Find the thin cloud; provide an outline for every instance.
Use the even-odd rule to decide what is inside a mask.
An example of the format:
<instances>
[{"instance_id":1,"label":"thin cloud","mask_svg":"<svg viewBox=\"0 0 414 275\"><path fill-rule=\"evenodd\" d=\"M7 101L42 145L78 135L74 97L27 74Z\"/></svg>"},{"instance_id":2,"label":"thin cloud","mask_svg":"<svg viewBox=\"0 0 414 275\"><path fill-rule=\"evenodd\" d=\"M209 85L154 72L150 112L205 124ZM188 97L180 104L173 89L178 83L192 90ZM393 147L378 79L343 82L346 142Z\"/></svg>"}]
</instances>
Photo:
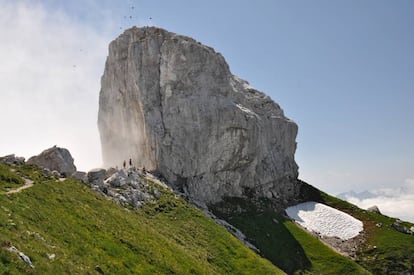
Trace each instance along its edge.
<instances>
[{"instance_id":1,"label":"thin cloud","mask_svg":"<svg viewBox=\"0 0 414 275\"><path fill-rule=\"evenodd\" d=\"M2 39L0 46L0 103L0 122L3 129L0 138L0 155L14 153L28 157L56 144L69 149L74 157L76 166L81 169L87 169L101 165L100 144L96 122L97 118L100 78L103 71L109 38L84 25L72 21L64 14L58 11L48 11L42 5L19 2L0 3L0 35Z\"/></svg>"},{"instance_id":2,"label":"thin cloud","mask_svg":"<svg viewBox=\"0 0 414 275\"><path fill-rule=\"evenodd\" d=\"M368 208L375 205L379 207L380 211L384 214L393 217L399 218L403 220L409 221L414 223L414 179L406 179L404 185L397 188L383 188L361 193L363 196L354 193L342 194L342 197L348 201L364 209ZM369 198L366 198L369 192Z\"/></svg>"}]
</instances>

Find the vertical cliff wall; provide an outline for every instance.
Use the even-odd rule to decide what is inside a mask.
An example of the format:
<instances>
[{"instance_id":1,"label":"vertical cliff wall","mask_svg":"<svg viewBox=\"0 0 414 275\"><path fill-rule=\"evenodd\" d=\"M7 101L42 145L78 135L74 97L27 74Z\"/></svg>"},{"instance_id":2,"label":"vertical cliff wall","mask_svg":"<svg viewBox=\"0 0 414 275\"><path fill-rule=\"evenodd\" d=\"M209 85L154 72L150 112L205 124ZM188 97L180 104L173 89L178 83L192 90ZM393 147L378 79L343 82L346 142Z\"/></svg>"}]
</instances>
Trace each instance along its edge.
<instances>
[{"instance_id":1,"label":"vertical cliff wall","mask_svg":"<svg viewBox=\"0 0 414 275\"><path fill-rule=\"evenodd\" d=\"M288 200L294 196L298 168L294 160L296 145L297 125L284 116L282 109L266 95L252 88L247 82L232 75L226 62L220 54L190 38L152 27L138 28L134 27L126 31L110 44L100 93L98 123L101 139L104 162L106 166L120 166L124 160L132 159L134 165L159 172L170 182L193 198L208 203L219 202L223 196L242 196L248 193L271 198Z\"/></svg>"}]
</instances>

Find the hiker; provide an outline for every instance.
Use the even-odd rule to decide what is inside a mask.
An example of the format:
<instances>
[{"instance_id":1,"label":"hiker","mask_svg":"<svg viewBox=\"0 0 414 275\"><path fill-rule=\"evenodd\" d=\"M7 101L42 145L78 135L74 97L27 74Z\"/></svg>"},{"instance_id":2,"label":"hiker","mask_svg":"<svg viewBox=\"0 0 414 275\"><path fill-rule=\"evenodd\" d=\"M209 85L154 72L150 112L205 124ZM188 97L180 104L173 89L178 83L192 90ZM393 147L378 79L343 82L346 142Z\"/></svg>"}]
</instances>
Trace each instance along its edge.
<instances>
[{"instance_id":1,"label":"hiker","mask_svg":"<svg viewBox=\"0 0 414 275\"><path fill-rule=\"evenodd\" d=\"M124 170L126 167L126 161L124 159L123 166Z\"/></svg>"},{"instance_id":2,"label":"hiker","mask_svg":"<svg viewBox=\"0 0 414 275\"><path fill-rule=\"evenodd\" d=\"M132 167L132 159L130 157L129 162L130 167Z\"/></svg>"}]
</instances>

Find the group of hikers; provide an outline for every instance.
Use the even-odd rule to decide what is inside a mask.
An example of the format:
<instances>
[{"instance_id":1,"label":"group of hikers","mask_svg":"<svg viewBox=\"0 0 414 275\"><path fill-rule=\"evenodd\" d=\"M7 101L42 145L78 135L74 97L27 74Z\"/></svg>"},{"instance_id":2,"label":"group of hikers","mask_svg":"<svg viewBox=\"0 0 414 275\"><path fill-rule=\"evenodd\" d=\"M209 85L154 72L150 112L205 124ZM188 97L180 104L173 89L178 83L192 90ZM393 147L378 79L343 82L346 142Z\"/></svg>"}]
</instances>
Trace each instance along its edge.
<instances>
[{"instance_id":1,"label":"group of hikers","mask_svg":"<svg viewBox=\"0 0 414 275\"><path fill-rule=\"evenodd\" d=\"M132 159L130 157L129 162L129 167L133 167ZM123 162L123 168L126 169L127 163L125 159ZM144 166L143 169L143 173L146 173L146 170Z\"/></svg>"},{"instance_id":2,"label":"group of hikers","mask_svg":"<svg viewBox=\"0 0 414 275\"><path fill-rule=\"evenodd\" d=\"M123 167L125 170L126 167L126 163L127 165L126 160L124 160L123 163ZM132 160L130 157L129 162L129 166L132 167Z\"/></svg>"}]
</instances>

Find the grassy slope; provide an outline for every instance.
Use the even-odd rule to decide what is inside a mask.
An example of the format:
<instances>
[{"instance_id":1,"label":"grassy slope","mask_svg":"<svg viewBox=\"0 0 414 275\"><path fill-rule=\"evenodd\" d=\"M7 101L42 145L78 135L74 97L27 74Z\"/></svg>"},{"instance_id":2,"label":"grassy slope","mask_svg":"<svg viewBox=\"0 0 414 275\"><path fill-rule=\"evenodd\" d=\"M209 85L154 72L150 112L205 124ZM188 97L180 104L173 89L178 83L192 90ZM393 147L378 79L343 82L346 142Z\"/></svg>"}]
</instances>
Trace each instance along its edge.
<instances>
[{"instance_id":1,"label":"grassy slope","mask_svg":"<svg viewBox=\"0 0 414 275\"><path fill-rule=\"evenodd\" d=\"M217 215L227 220L233 225L241 230L255 246L259 248L264 256L289 274L298 273L323 274L367 274L368 272L351 260L338 254L292 222L284 218L277 214L266 205L266 201L262 201L259 207L257 205L245 200L232 198L216 206L213 212Z\"/></svg>"},{"instance_id":2,"label":"grassy slope","mask_svg":"<svg viewBox=\"0 0 414 275\"><path fill-rule=\"evenodd\" d=\"M357 255L356 264L350 260L337 254L318 240L290 221L280 216L268 207L265 201L253 203L238 199L230 199L226 202L217 206L214 212L219 216L225 219L245 233L250 240L261 250L264 256L289 273L344 274L357 274L366 273L366 269L373 274L401 274L408 271L414 274L414 236L401 233L390 227L397 219L363 210L349 203L328 195L308 185L304 185L304 190L302 190L303 200L312 200L321 202L352 215L363 222L366 239L365 244L361 247ZM414 225L408 223L403 223L408 228Z\"/></svg>"},{"instance_id":3,"label":"grassy slope","mask_svg":"<svg viewBox=\"0 0 414 275\"><path fill-rule=\"evenodd\" d=\"M0 250L0 274L30 273L39 274L96 274L95 267L99 266L106 274L169 274L173 273L184 274L279 274L280 270L248 249L224 229L208 218L201 212L166 190L159 201L147 205L138 211L125 209L93 192L87 187L77 181L69 179L62 182L44 178L38 170L32 166L19 167L19 172L27 175L36 182L34 186L19 193L10 195L0 194L0 243L4 246L9 243L15 246L31 258L36 269L32 270L15 255L2 248ZM48 259L50 254L55 254L55 259Z\"/></svg>"},{"instance_id":4,"label":"grassy slope","mask_svg":"<svg viewBox=\"0 0 414 275\"><path fill-rule=\"evenodd\" d=\"M357 261L363 266L375 274L400 274L404 271L410 270L414 274L414 236L401 233L393 229L390 225L397 220L383 215L362 210L355 206L349 203L323 193L322 194L322 201L327 204L348 213L364 222L364 229L366 232L367 240L364 246L359 250ZM405 223L406 227L410 228L413 224ZM381 228L376 225L381 223Z\"/></svg>"}]
</instances>

